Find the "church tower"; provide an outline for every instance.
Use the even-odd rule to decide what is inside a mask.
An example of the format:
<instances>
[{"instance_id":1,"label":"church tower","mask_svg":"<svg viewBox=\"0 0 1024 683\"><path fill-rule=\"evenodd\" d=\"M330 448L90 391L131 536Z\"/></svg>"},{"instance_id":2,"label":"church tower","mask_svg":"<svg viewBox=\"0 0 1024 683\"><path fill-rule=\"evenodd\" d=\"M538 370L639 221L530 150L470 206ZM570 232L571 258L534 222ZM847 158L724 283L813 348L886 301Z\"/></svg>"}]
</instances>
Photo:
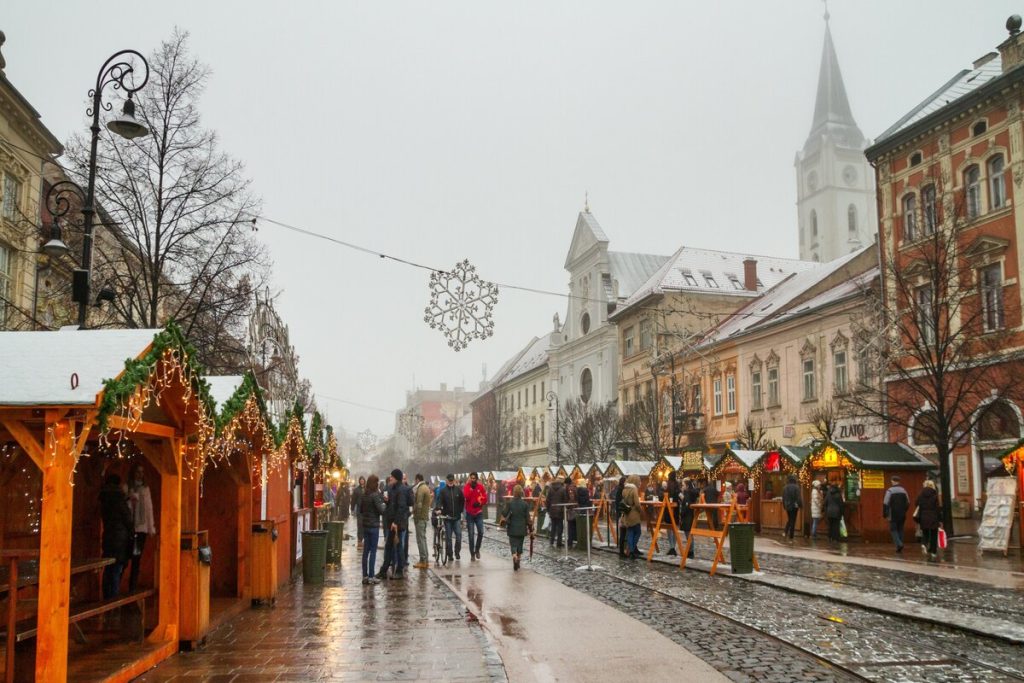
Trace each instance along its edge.
<instances>
[{"instance_id":1,"label":"church tower","mask_svg":"<svg viewBox=\"0 0 1024 683\"><path fill-rule=\"evenodd\" d=\"M798 199L799 253L802 260L828 261L850 253L873 242L877 227L873 172L864 155L868 143L853 118L835 51L829 25L829 14L825 12L826 25L813 120L809 136L795 159Z\"/></svg>"}]
</instances>

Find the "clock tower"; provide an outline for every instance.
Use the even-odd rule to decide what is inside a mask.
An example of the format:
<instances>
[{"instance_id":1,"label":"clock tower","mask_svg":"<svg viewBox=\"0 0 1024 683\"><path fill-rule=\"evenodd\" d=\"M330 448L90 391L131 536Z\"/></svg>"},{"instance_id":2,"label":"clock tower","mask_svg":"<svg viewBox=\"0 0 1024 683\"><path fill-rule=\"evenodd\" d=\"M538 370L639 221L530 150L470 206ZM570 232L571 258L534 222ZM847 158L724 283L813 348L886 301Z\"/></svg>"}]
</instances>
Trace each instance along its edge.
<instances>
[{"instance_id":1,"label":"clock tower","mask_svg":"<svg viewBox=\"0 0 1024 683\"><path fill-rule=\"evenodd\" d=\"M838 63L826 13L826 25L813 120L809 136L795 159L798 201L799 254L802 260L829 261L857 250L872 243L877 229L874 174L863 153L868 144L853 117Z\"/></svg>"}]
</instances>

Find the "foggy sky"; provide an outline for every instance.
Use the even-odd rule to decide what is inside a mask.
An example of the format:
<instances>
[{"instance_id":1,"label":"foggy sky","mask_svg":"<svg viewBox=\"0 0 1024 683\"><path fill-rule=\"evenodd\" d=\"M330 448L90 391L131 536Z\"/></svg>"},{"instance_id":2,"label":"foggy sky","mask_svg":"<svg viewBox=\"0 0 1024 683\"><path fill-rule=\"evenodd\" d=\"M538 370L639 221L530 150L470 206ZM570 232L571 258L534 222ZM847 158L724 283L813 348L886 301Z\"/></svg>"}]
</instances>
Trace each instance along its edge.
<instances>
[{"instance_id":1,"label":"foggy sky","mask_svg":"<svg viewBox=\"0 0 1024 683\"><path fill-rule=\"evenodd\" d=\"M214 69L202 106L205 125L218 131L223 150L244 161L269 217L444 269L467 257L486 279L566 292L565 255L585 192L614 249L669 255L681 245L796 257L797 245L793 159L809 132L824 29L823 5L815 0L776 2L387 2L31 2L11 0L0 16L7 76L42 115L43 121L61 140L87 129L86 96L104 59L121 48L149 52L177 26L191 32L193 53ZM422 322L429 273L262 225L259 235L272 254L279 310L289 324L303 375L311 380L331 421L349 431L391 432L393 417L322 398L329 396L394 410L411 386L478 385L483 362L493 372L534 335L547 334L555 311L564 318L565 299L502 290L493 337L456 354ZM873 138L953 75L1005 39L1004 20L1024 2L845 0L830 3L832 32L854 116L866 136Z\"/></svg>"}]
</instances>

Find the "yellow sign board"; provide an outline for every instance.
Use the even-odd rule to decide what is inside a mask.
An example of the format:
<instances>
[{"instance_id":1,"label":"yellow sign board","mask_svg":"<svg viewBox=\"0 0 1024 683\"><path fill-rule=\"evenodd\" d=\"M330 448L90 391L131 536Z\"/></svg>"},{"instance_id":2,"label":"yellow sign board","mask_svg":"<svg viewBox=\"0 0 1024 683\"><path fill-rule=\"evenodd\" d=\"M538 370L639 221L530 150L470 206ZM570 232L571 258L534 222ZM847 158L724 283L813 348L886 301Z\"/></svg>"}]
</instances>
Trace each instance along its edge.
<instances>
[{"instance_id":1,"label":"yellow sign board","mask_svg":"<svg viewBox=\"0 0 1024 683\"><path fill-rule=\"evenodd\" d=\"M862 474L862 489L885 489L884 475L883 471L864 471Z\"/></svg>"},{"instance_id":2,"label":"yellow sign board","mask_svg":"<svg viewBox=\"0 0 1024 683\"><path fill-rule=\"evenodd\" d=\"M688 471L699 470L703 469L703 453L700 451L689 451L683 453L683 462L682 469Z\"/></svg>"}]
</instances>

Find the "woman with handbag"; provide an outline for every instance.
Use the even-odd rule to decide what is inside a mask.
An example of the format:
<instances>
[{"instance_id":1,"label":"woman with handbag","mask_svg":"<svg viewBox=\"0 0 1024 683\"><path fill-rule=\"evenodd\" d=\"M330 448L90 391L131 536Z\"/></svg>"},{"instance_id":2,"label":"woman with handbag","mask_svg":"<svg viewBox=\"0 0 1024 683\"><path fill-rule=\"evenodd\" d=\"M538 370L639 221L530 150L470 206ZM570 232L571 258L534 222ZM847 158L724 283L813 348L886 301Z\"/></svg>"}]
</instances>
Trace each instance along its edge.
<instances>
[{"instance_id":1,"label":"woman with handbag","mask_svg":"<svg viewBox=\"0 0 1024 683\"><path fill-rule=\"evenodd\" d=\"M640 496L639 492L640 480L637 475L632 475L628 478L621 497L620 508L621 517L620 522L627 539L627 554L630 559L636 559L641 556L637 548L641 533L641 526L643 519L640 506Z\"/></svg>"},{"instance_id":2,"label":"woman with handbag","mask_svg":"<svg viewBox=\"0 0 1024 683\"><path fill-rule=\"evenodd\" d=\"M917 499L914 518L922 532L922 540L929 559L933 560L937 558L939 528L941 527L941 507L934 481L926 480L923 488Z\"/></svg>"},{"instance_id":3,"label":"woman with handbag","mask_svg":"<svg viewBox=\"0 0 1024 683\"><path fill-rule=\"evenodd\" d=\"M828 525L828 538L830 542L840 543L840 527L843 517L843 510L844 504L841 491L837 485L831 484L825 496L824 504L825 506L825 513Z\"/></svg>"},{"instance_id":4,"label":"woman with handbag","mask_svg":"<svg viewBox=\"0 0 1024 683\"><path fill-rule=\"evenodd\" d=\"M514 571L519 571L524 540L528 532L533 537L533 531L529 506L523 499L523 489L522 485L516 485L513 490L513 498L505 504L502 514L502 518L509 539Z\"/></svg>"}]
</instances>

